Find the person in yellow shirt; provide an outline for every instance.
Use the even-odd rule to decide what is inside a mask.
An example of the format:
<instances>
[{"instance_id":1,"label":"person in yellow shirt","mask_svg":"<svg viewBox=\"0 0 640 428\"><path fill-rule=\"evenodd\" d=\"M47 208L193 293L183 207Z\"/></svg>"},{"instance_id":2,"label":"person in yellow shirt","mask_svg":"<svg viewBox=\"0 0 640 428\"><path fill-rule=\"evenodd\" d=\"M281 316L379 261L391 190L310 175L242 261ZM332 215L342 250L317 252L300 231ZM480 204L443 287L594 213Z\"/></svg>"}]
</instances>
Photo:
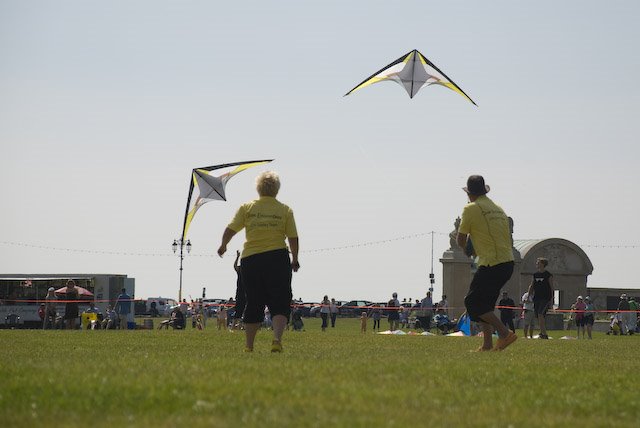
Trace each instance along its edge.
<instances>
[{"instance_id":1,"label":"person in yellow shirt","mask_svg":"<svg viewBox=\"0 0 640 428\"><path fill-rule=\"evenodd\" d=\"M474 254L477 258L478 268L471 282L469 291L465 299L465 306L471 320L481 323L483 334L483 344L477 351L503 350L517 339L516 333L510 332L494 313L496 303L501 289L511 277L514 267L510 226L510 221L503 209L486 196L490 189L485 183L481 175L471 175L467 181L467 187L463 188L467 194L470 202L464 207L457 235L457 244L465 251L468 247L468 240L471 239ZM492 337L494 329L498 332L499 338L494 349Z\"/></svg>"},{"instance_id":2,"label":"person in yellow shirt","mask_svg":"<svg viewBox=\"0 0 640 428\"><path fill-rule=\"evenodd\" d=\"M280 189L280 180L278 174L272 171L267 171L259 175L256 180L256 188L260 198L241 205L231 222L224 231L221 244L217 252L221 258L226 251L228 244L235 234L244 228L246 238L241 256L241 279L246 295L246 304L243 319L245 327L246 346L245 352L253 352L255 336L264 318L264 309L267 305L272 317L273 333L272 352L282 352L282 336L290 314L290 303L292 299L291 281L292 271L297 272L300 267L298 256L299 241L293 211L286 205L275 199ZM285 240L290 244L288 250Z\"/></svg>"}]
</instances>

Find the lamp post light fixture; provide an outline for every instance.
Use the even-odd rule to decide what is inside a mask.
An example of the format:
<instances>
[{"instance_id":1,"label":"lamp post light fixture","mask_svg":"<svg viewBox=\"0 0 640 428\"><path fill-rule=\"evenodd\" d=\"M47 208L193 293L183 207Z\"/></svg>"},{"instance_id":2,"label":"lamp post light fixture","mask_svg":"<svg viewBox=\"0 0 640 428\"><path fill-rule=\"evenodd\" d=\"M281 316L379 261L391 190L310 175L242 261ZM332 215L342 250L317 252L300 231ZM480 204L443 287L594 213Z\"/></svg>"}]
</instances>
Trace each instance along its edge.
<instances>
[{"instance_id":1,"label":"lamp post light fixture","mask_svg":"<svg viewBox=\"0 0 640 428\"><path fill-rule=\"evenodd\" d=\"M189 239L185 244L182 239L174 239L172 246L172 249L175 255L179 247L180 251L179 253L180 261L179 272L180 270L179 281L179 291L178 300L180 304L182 301L182 276L183 268L184 251L185 246L188 254L190 253L192 246Z\"/></svg>"}]
</instances>

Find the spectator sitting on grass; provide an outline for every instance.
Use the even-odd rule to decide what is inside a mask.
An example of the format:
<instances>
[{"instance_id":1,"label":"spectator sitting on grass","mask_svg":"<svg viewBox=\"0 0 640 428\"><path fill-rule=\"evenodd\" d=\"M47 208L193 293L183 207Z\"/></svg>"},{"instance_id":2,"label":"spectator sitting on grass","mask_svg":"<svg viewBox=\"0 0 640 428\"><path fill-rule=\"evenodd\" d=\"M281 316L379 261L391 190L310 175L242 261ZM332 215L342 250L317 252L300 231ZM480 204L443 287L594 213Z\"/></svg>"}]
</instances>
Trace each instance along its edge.
<instances>
[{"instance_id":1,"label":"spectator sitting on grass","mask_svg":"<svg viewBox=\"0 0 640 428\"><path fill-rule=\"evenodd\" d=\"M611 315L610 320L611 320L609 330L606 334L608 335L612 334L615 335L622 335L621 321L619 319L617 315Z\"/></svg>"},{"instance_id":2,"label":"spectator sitting on grass","mask_svg":"<svg viewBox=\"0 0 640 428\"><path fill-rule=\"evenodd\" d=\"M169 319L164 321L160 323L159 329L160 331L163 327L168 330L169 326L175 329L184 329L185 324L185 320L184 315L181 310L180 306L176 306L172 311Z\"/></svg>"},{"instance_id":3,"label":"spectator sitting on grass","mask_svg":"<svg viewBox=\"0 0 640 428\"><path fill-rule=\"evenodd\" d=\"M95 306L94 302L89 302L89 307L83 312L88 313L96 313L96 314L100 313L99 309Z\"/></svg>"},{"instance_id":4,"label":"spectator sitting on grass","mask_svg":"<svg viewBox=\"0 0 640 428\"><path fill-rule=\"evenodd\" d=\"M114 309L113 309L112 305L108 305L108 306L105 318L102 322L102 329L115 329L118 320L118 316Z\"/></svg>"},{"instance_id":5,"label":"spectator sitting on grass","mask_svg":"<svg viewBox=\"0 0 640 428\"><path fill-rule=\"evenodd\" d=\"M455 323L450 320L448 316L445 312L444 307L438 307L437 312L434 318L434 322L435 322L438 329L444 334L448 334L450 329L455 328Z\"/></svg>"}]
</instances>

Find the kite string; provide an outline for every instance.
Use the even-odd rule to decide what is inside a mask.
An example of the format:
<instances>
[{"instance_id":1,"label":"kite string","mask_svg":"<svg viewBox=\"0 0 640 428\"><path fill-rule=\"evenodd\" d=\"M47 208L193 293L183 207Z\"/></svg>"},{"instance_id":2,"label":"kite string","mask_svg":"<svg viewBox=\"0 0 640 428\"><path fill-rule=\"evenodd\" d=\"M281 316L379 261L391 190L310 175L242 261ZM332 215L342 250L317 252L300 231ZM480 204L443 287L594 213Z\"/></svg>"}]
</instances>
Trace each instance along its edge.
<instances>
[{"instance_id":1,"label":"kite string","mask_svg":"<svg viewBox=\"0 0 640 428\"><path fill-rule=\"evenodd\" d=\"M67 248L9 241L0 241L0 244L8 246L30 248L51 251L88 254L124 256L151 257L173 257L176 255L172 253L130 252L90 249ZM307 254L338 251L349 249L381 245L403 240L414 239L421 238L432 234L432 232L423 232L380 240L362 242L331 247L303 250L299 252ZM578 244L583 248L626 249L635 249L640 248L640 245L634 244ZM191 254L190 257L218 257L217 254ZM437 232L433 232L438 235L445 236L449 236L449 233Z\"/></svg>"},{"instance_id":2,"label":"kite string","mask_svg":"<svg viewBox=\"0 0 640 428\"><path fill-rule=\"evenodd\" d=\"M58 251L91 254L114 255L137 256L148 256L152 257L157 256L163 257L176 256L171 253L156 253L134 252L124 252L104 250L78 249L57 247L8 241L0 241L0 244L12 246L31 248L54 251ZM430 232L408 235L382 240L357 243L340 246L300 251L302 253L312 253L332 251L353 248L378 245L401 240L418 238L432 234ZM218 254L191 254L190 257L218 257ZM449 235L444 233L436 232L436 234L445 235Z\"/></svg>"}]
</instances>

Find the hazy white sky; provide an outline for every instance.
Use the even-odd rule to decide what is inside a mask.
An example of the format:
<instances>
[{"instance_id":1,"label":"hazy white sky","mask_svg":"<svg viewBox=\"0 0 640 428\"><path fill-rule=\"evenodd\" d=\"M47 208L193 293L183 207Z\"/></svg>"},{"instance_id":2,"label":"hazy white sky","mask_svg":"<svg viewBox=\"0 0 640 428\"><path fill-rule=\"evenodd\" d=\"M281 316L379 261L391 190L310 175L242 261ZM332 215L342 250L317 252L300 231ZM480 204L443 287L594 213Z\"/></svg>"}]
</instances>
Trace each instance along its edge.
<instances>
[{"instance_id":1,"label":"hazy white sky","mask_svg":"<svg viewBox=\"0 0 640 428\"><path fill-rule=\"evenodd\" d=\"M294 296L318 302L325 294L341 299L387 300L393 290L403 297L422 297L427 288L431 261L431 231L435 231L436 294L440 293L442 269L438 259L449 244L447 236L467 199L461 188L469 174L481 173L492 188L491 196L515 219L515 239L560 237L581 244L596 268L588 283L593 286L639 287L635 266L639 257L640 233L636 228L638 169L640 42L640 4L635 1L444 2L322 1L40 1L0 0L0 273L122 273L136 278L136 295L178 297L178 260L169 244L180 235L191 168L243 160L275 158L269 168L279 172L283 183L279 199L294 208L301 240L301 269L294 277ZM183 295L197 297L206 285L208 298L234 295L233 257L214 257L222 232L239 204L255 197L254 177L265 168L255 168L235 177L227 187L229 202L212 202L200 209L189 231L194 250L185 261ZM369 75L412 49L419 49L479 104L477 108L454 92L440 87L424 88L413 100L395 83L380 83L343 99L342 95ZM243 244L239 234L228 247L230 256ZM357 247L350 246L412 235L416 237ZM628 245L636 248L597 248L592 245Z\"/></svg>"}]
</instances>

